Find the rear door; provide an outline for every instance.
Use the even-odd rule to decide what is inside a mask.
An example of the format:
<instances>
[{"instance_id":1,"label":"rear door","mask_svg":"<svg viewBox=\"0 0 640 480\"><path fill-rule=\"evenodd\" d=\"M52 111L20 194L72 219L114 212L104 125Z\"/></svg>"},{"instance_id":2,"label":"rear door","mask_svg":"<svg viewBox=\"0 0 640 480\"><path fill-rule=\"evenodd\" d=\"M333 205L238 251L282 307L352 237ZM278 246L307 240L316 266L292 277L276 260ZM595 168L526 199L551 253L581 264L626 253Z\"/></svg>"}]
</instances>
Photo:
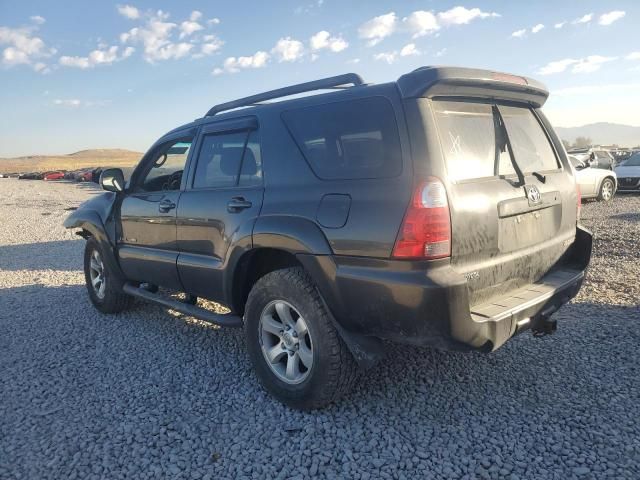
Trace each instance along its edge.
<instances>
[{"instance_id":1,"label":"rear door","mask_svg":"<svg viewBox=\"0 0 640 480\"><path fill-rule=\"evenodd\" d=\"M260 211L263 199L262 162L259 135L255 118L203 127L197 147L197 156L191 164L187 186L180 198L177 210L177 245L179 252L177 268L186 292L218 301L224 300L222 274L232 245L246 241L250 242L254 222Z\"/></svg>"},{"instance_id":2,"label":"rear door","mask_svg":"<svg viewBox=\"0 0 640 480\"><path fill-rule=\"evenodd\" d=\"M574 184L569 171L563 168L536 112L524 105L435 100L432 103L448 178L451 214L452 240L451 264L467 278L471 304L477 304L539 279L557 263L575 236L576 213Z\"/></svg>"}]
</instances>

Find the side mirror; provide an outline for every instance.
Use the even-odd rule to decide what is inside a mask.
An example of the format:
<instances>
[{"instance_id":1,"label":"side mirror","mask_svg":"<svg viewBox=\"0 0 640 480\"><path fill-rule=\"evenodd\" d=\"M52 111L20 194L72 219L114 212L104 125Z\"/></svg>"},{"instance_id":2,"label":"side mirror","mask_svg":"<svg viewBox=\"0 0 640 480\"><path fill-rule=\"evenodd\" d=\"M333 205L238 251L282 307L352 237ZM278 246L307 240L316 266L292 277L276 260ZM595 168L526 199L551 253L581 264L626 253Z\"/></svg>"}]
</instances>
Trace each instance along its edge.
<instances>
[{"instance_id":1,"label":"side mirror","mask_svg":"<svg viewBox=\"0 0 640 480\"><path fill-rule=\"evenodd\" d=\"M102 171L100 178L100 184L104 190L114 192L120 192L124 190L125 184L124 176L123 171L119 168L110 168Z\"/></svg>"}]
</instances>

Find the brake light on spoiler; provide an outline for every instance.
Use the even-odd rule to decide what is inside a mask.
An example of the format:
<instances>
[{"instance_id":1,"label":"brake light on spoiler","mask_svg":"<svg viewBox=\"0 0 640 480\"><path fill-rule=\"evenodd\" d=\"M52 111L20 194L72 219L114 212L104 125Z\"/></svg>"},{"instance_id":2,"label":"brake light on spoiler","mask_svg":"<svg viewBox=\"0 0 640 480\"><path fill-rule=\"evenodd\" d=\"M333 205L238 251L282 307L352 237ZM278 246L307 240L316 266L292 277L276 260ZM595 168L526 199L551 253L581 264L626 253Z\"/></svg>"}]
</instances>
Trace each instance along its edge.
<instances>
[{"instance_id":1,"label":"brake light on spoiler","mask_svg":"<svg viewBox=\"0 0 640 480\"><path fill-rule=\"evenodd\" d=\"M498 81L512 83L522 85L528 85L526 78L520 76L495 72L491 72L491 79Z\"/></svg>"},{"instance_id":2,"label":"brake light on spoiler","mask_svg":"<svg viewBox=\"0 0 640 480\"><path fill-rule=\"evenodd\" d=\"M428 177L427 179L418 183L404 217L393 251L393 258L413 258L430 260L435 259L449 257L451 253L451 232L450 215L446 191L442 182L434 177Z\"/></svg>"}]
</instances>

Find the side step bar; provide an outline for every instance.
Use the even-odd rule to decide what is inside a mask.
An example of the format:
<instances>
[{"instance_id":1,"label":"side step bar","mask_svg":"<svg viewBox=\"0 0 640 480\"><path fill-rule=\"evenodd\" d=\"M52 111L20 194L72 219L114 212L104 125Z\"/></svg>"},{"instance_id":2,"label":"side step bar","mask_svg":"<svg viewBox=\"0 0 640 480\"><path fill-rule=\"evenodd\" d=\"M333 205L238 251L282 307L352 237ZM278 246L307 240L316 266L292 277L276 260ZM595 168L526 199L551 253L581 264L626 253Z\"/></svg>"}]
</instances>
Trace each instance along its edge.
<instances>
[{"instance_id":1,"label":"side step bar","mask_svg":"<svg viewBox=\"0 0 640 480\"><path fill-rule=\"evenodd\" d=\"M202 308L164 297L160 295L138 287L130 283L126 283L123 287L124 292L135 297L164 306L179 312L219 326L238 328L242 327L243 323L242 318L238 316L229 314L218 314Z\"/></svg>"}]
</instances>

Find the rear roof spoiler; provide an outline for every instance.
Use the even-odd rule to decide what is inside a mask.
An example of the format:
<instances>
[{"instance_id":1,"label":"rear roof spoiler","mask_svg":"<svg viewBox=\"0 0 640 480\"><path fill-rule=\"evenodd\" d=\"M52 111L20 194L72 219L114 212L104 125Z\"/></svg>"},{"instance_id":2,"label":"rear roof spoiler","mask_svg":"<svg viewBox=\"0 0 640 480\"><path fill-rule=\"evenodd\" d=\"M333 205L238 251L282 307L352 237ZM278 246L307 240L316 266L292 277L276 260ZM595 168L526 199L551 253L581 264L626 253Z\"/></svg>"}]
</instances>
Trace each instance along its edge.
<instances>
[{"instance_id":1,"label":"rear roof spoiler","mask_svg":"<svg viewBox=\"0 0 640 480\"><path fill-rule=\"evenodd\" d=\"M525 102L537 108L542 107L549 96L549 92L543 84L537 81L526 77L486 70L455 67L422 67L400 77L397 82L400 91L403 98L413 98L424 97L428 98L441 97L472 97L507 100Z\"/></svg>"}]
</instances>

